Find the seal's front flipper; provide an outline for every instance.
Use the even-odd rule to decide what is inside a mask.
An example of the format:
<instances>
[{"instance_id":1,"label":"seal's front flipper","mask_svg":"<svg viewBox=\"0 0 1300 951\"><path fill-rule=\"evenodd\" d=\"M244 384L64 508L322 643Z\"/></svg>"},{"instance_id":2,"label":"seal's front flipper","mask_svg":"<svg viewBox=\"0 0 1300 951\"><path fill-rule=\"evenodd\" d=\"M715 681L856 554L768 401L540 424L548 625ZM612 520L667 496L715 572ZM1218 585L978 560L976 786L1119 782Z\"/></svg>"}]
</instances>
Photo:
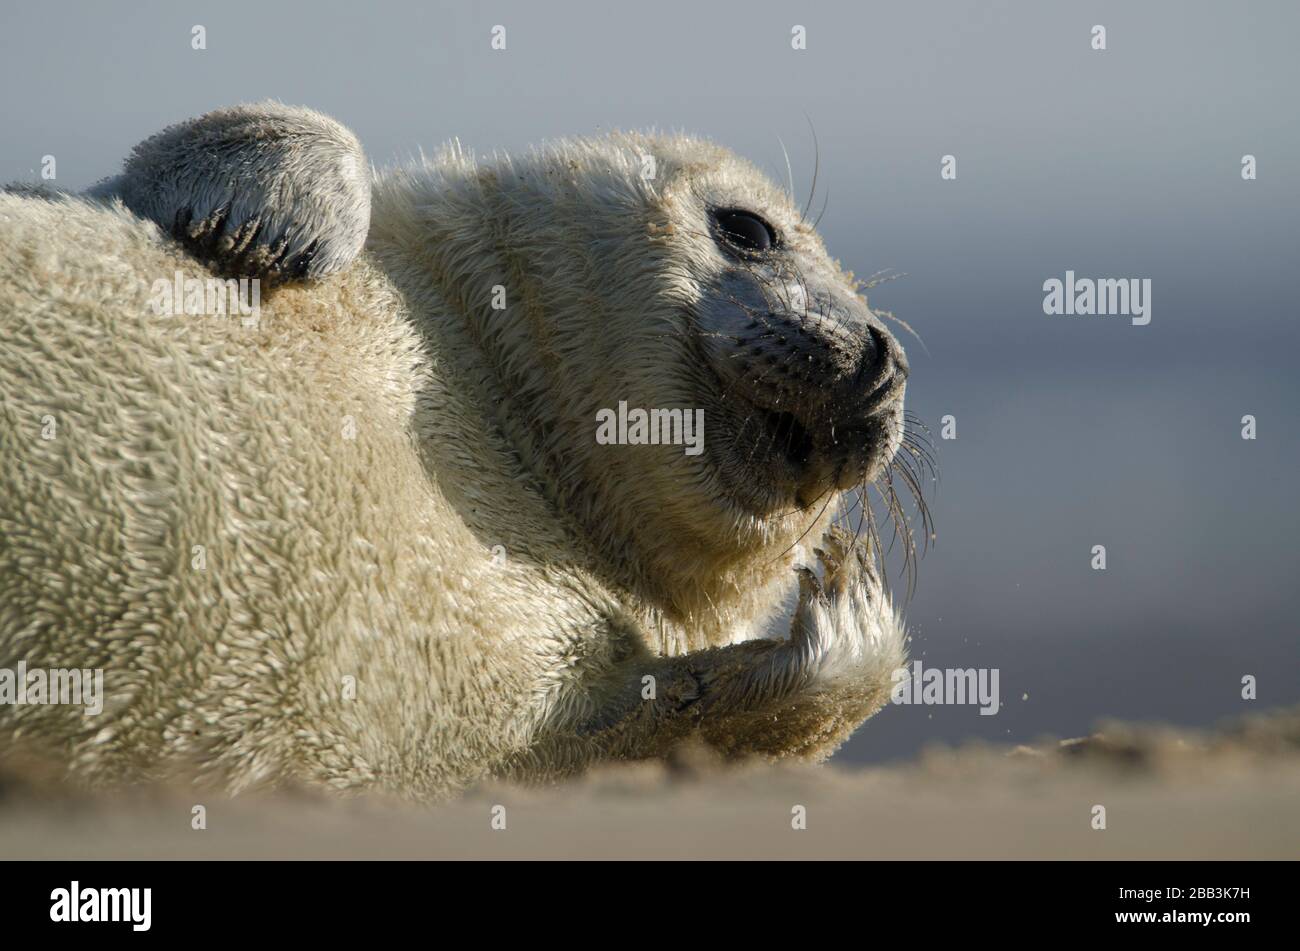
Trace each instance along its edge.
<instances>
[{"instance_id":1,"label":"seal's front flipper","mask_svg":"<svg viewBox=\"0 0 1300 951\"><path fill-rule=\"evenodd\" d=\"M157 224L225 277L258 277L270 283L319 278L346 267L363 248L369 225L371 180L365 157L358 140L343 126L316 111L264 102L218 110L170 127L138 144L124 164L123 173L90 189L90 197L119 198L132 212Z\"/></svg>"}]
</instances>

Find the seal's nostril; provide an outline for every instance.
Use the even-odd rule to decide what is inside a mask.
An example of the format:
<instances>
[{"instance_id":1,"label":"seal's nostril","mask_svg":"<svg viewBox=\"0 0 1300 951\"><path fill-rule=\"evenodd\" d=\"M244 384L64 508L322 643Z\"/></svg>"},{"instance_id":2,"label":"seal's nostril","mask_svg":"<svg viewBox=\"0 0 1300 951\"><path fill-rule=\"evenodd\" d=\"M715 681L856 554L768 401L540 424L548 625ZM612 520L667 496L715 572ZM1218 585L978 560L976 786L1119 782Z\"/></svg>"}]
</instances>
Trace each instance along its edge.
<instances>
[{"instance_id":1,"label":"seal's nostril","mask_svg":"<svg viewBox=\"0 0 1300 951\"><path fill-rule=\"evenodd\" d=\"M876 370L890 369L899 379L906 379L910 371L909 364L901 347L889 333L879 328L869 327L872 351L870 355L864 358L864 368Z\"/></svg>"},{"instance_id":2,"label":"seal's nostril","mask_svg":"<svg viewBox=\"0 0 1300 951\"><path fill-rule=\"evenodd\" d=\"M893 398L897 393L899 385L907 379L908 365L901 348L888 332L873 326L868 328L868 341L863 346L861 359L854 383L857 403L868 414L874 413L883 400Z\"/></svg>"},{"instance_id":3,"label":"seal's nostril","mask_svg":"<svg viewBox=\"0 0 1300 951\"><path fill-rule=\"evenodd\" d=\"M892 358L892 351L888 337L874 327L868 327L868 342L864 347L860 371L860 375L869 377L873 375Z\"/></svg>"}]
</instances>

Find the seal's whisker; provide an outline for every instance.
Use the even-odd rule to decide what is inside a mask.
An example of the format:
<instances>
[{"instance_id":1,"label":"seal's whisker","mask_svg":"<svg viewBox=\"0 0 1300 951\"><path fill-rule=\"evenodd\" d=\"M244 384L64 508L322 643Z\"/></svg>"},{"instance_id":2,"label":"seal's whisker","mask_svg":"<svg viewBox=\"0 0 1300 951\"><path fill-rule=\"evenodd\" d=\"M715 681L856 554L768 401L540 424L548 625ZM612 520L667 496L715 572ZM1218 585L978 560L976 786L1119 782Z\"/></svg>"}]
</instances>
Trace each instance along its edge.
<instances>
[{"instance_id":1,"label":"seal's whisker","mask_svg":"<svg viewBox=\"0 0 1300 951\"><path fill-rule=\"evenodd\" d=\"M900 326L910 334L921 346L924 352L929 355L928 348L924 341L919 334L911 325L899 318L890 311L873 307L872 310L876 315L894 322Z\"/></svg>"},{"instance_id":2,"label":"seal's whisker","mask_svg":"<svg viewBox=\"0 0 1300 951\"><path fill-rule=\"evenodd\" d=\"M725 339L739 344L741 338L733 334L728 334L722 331L713 331L695 330L689 331L679 330L665 330L652 335L653 339L677 338L686 339Z\"/></svg>"},{"instance_id":3,"label":"seal's whisker","mask_svg":"<svg viewBox=\"0 0 1300 951\"><path fill-rule=\"evenodd\" d=\"M808 199L801 213L801 217L806 221L808 212L814 199L820 168L820 149L815 127L810 117L805 114L806 119L813 137L815 154L814 167L814 171Z\"/></svg>"},{"instance_id":4,"label":"seal's whisker","mask_svg":"<svg viewBox=\"0 0 1300 951\"><path fill-rule=\"evenodd\" d=\"M907 456L900 460L900 464L907 466L913 473L918 484L933 483L938 484L937 463L928 451L905 445L899 448L906 451Z\"/></svg>"},{"instance_id":5,"label":"seal's whisker","mask_svg":"<svg viewBox=\"0 0 1300 951\"><path fill-rule=\"evenodd\" d=\"M795 200L795 189L791 163L788 152L782 139L778 136L778 141L782 151L786 166L788 182L788 194L792 204Z\"/></svg>"},{"instance_id":6,"label":"seal's whisker","mask_svg":"<svg viewBox=\"0 0 1300 951\"><path fill-rule=\"evenodd\" d=\"M828 497L815 518L811 521L800 536L769 564L780 561L795 548L799 546L816 525L819 524L827 508L838 496L833 487L822 494ZM814 505L823 497L819 495L811 504Z\"/></svg>"},{"instance_id":7,"label":"seal's whisker","mask_svg":"<svg viewBox=\"0 0 1300 951\"><path fill-rule=\"evenodd\" d=\"M827 208L829 200L829 187L825 194L822 206L817 217L814 221L812 225L814 229L818 228Z\"/></svg>"},{"instance_id":8,"label":"seal's whisker","mask_svg":"<svg viewBox=\"0 0 1300 951\"><path fill-rule=\"evenodd\" d=\"M915 590L918 557L927 552L934 533L929 507L921 488L922 482L907 458L895 458L872 480L865 479L857 489L858 499L866 529L866 543L879 566L882 584L889 589L886 561L897 546L901 545L902 561L900 572L907 580L904 598L910 600ZM918 551L915 535L898 490L898 482L912 495L925 532L925 537ZM891 536L888 546L884 545L883 534L868 493L870 487L875 488L883 506L885 517L891 524Z\"/></svg>"},{"instance_id":9,"label":"seal's whisker","mask_svg":"<svg viewBox=\"0 0 1300 951\"><path fill-rule=\"evenodd\" d=\"M904 414L904 421L920 432L924 433L928 439L930 435L931 431L922 418L910 409L905 409Z\"/></svg>"},{"instance_id":10,"label":"seal's whisker","mask_svg":"<svg viewBox=\"0 0 1300 951\"><path fill-rule=\"evenodd\" d=\"M892 535L889 549L891 553L896 543L902 542L903 570L907 579L906 598L910 600L915 588L916 570L916 549L914 536L893 481L894 470L891 464L886 470L888 490L887 499L888 513L892 526Z\"/></svg>"},{"instance_id":11,"label":"seal's whisker","mask_svg":"<svg viewBox=\"0 0 1300 951\"><path fill-rule=\"evenodd\" d=\"M869 504L866 494L866 485L865 481L853 487L852 491L857 501L859 509L859 515L853 537L852 545L856 546L861 538L864 525L866 521L866 514Z\"/></svg>"},{"instance_id":12,"label":"seal's whisker","mask_svg":"<svg viewBox=\"0 0 1300 951\"><path fill-rule=\"evenodd\" d=\"M924 535L922 543L922 553L927 552L933 533L933 528L929 508L925 500L915 473L905 464L900 464L896 470L900 479L914 498L921 518Z\"/></svg>"},{"instance_id":13,"label":"seal's whisker","mask_svg":"<svg viewBox=\"0 0 1300 951\"><path fill-rule=\"evenodd\" d=\"M865 480L862 484L862 497L864 501L864 509L866 513L867 529L871 556L879 567L879 576L885 591L889 592L889 583L887 574L884 569L885 558L881 543L879 527L877 523L874 511L871 506L868 491L869 483Z\"/></svg>"},{"instance_id":14,"label":"seal's whisker","mask_svg":"<svg viewBox=\"0 0 1300 951\"><path fill-rule=\"evenodd\" d=\"M918 467L918 476L929 475L931 481L937 483L939 479L939 468L930 431L920 419L913 414L905 413L903 418L905 427L899 449L905 449L915 461Z\"/></svg>"},{"instance_id":15,"label":"seal's whisker","mask_svg":"<svg viewBox=\"0 0 1300 951\"><path fill-rule=\"evenodd\" d=\"M858 285L861 290L870 290L877 286L884 283L902 278L907 276L906 272L897 272L895 268L889 267L880 270L869 276L865 281L859 280Z\"/></svg>"}]
</instances>

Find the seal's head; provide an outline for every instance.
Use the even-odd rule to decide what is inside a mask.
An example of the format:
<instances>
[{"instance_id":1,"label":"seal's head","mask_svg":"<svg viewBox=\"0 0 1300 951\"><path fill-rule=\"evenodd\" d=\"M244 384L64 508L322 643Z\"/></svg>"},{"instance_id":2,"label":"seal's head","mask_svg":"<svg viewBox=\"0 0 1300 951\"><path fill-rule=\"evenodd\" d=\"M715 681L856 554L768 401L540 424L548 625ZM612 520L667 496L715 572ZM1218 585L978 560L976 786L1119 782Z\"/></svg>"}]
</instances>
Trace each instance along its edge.
<instances>
[{"instance_id":1,"label":"seal's head","mask_svg":"<svg viewBox=\"0 0 1300 951\"><path fill-rule=\"evenodd\" d=\"M854 282L827 255L817 235L786 198L750 179L737 184L702 176L695 190L708 241L709 277L689 315L712 379L702 380L701 401L713 404L715 420L709 458L736 504L762 518L794 507L804 510L824 502L830 492L855 486L874 476L896 451L901 437L903 397L909 367L901 347L855 289Z\"/></svg>"},{"instance_id":2,"label":"seal's head","mask_svg":"<svg viewBox=\"0 0 1300 951\"><path fill-rule=\"evenodd\" d=\"M430 269L461 308L498 381L504 425L522 456L591 538L618 578L671 617L736 622L735 604L788 570L795 541L818 532L840 491L876 477L900 446L907 363L902 349L835 261L791 197L755 168L717 145L683 136L618 135L551 145L524 158L483 166L455 151L430 167L433 183L405 203L419 212ZM698 454L653 429L643 441L620 425L620 440L598 439L601 421L638 411L677 410L703 418L703 443ZM505 311L492 305L493 288L504 289Z\"/></svg>"}]
</instances>

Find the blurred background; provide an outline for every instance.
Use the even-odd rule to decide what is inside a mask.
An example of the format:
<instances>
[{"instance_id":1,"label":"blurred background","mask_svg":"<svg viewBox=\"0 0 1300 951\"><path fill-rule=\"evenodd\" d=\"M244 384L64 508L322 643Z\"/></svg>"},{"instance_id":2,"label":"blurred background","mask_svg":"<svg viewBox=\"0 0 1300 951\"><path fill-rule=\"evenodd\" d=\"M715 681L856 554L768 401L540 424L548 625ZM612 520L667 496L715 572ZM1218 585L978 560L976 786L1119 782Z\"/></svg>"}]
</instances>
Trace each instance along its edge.
<instances>
[{"instance_id":1,"label":"blurred background","mask_svg":"<svg viewBox=\"0 0 1300 951\"><path fill-rule=\"evenodd\" d=\"M614 128L680 129L718 139L785 181L784 141L801 197L812 184L815 127L821 159L814 211L828 198L821 229L832 253L861 277L888 267L906 273L868 295L916 329L926 346L904 335L913 369L907 400L933 431L942 480L928 492L938 534L907 610L914 658L932 666L999 668L1002 711L981 717L977 707L889 706L838 754L843 763L904 758L928 743L1081 734L1103 717L1164 720L1188 726L1300 701L1300 603L1296 575L1300 534L1296 278L1300 229L1300 60L1293 52L1300 11L1293 3L1039 3L707 4L669 0L633 5L497 2L475 10L413 0L399 3L10 4L0 18L0 181L37 180L44 155L57 157L57 185L78 189L114 172L133 144L166 125L219 106L269 97L322 110L354 129L377 166L401 161L455 137L480 154ZM1152 319L1044 316L1042 283L1071 269L1081 277L1150 278ZM1258 180L1242 181L1242 155L1257 156ZM940 417L955 416L957 439L940 440ZM507 50L489 48L493 25L506 26ZM1092 25L1106 26L1107 50L1090 48ZM940 179L940 158L956 156L957 179ZM1095 544L1107 546L1107 571L1090 568ZM790 49L793 25L807 28L807 50ZM1244 414L1257 417L1258 439L1240 438ZM1258 700L1241 699L1244 675L1258 678ZM193 25L206 27L206 50L191 49Z\"/></svg>"}]
</instances>

